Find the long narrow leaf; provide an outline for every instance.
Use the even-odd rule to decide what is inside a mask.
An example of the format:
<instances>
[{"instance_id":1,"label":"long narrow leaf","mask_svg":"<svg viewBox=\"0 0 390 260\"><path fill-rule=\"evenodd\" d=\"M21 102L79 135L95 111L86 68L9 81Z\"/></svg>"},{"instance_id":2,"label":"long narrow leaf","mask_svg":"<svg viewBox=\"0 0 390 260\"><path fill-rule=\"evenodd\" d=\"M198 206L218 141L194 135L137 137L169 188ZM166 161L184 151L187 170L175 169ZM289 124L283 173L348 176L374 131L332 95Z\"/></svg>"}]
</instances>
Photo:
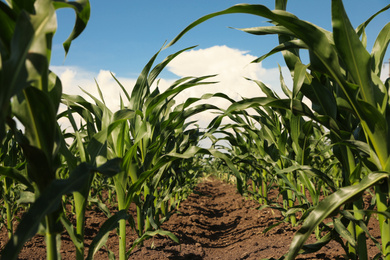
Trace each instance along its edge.
<instances>
[{"instance_id":1,"label":"long narrow leaf","mask_svg":"<svg viewBox=\"0 0 390 260\"><path fill-rule=\"evenodd\" d=\"M367 175L359 184L342 188L324 199L320 203L310 214L304 222L301 228L297 232L294 237L290 246L289 252L286 259L290 260L295 259L299 251L303 246L306 240L307 240L314 230L323 220L336 211L343 205L347 202L356 198L363 192L368 188L373 186L383 180L390 177L387 172L374 172Z\"/></svg>"}]
</instances>

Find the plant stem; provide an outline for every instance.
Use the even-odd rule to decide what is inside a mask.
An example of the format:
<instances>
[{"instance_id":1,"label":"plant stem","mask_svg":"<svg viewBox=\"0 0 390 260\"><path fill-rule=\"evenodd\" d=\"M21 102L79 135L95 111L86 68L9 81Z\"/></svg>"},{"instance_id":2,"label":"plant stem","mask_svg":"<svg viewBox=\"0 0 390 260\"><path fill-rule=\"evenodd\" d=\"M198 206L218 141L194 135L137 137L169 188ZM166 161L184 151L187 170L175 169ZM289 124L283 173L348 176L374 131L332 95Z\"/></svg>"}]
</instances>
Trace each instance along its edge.
<instances>
[{"instance_id":1,"label":"plant stem","mask_svg":"<svg viewBox=\"0 0 390 260\"><path fill-rule=\"evenodd\" d=\"M87 201L84 195L79 192L76 192L72 195L74 195L75 206L76 218L76 232L77 238L81 243L81 247L76 246L76 260L80 260L84 259L84 236L85 216L85 211L87 203Z\"/></svg>"},{"instance_id":2,"label":"plant stem","mask_svg":"<svg viewBox=\"0 0 390 260\"><path fill-rule=\"evenodd\" d=\"M125 260L126 258L126 221L125 219L121 219L120 221L119 219L119 259L121 260Z\"/></svg>"},{"instance_id":3,"label":"plant stem","mask_svg":"<svg viewBox=\"0 0 390 260\"><path fill-rule=\"evenodd\" d=\"M57 245L56 237L56 233L54 231L54 222L51 215L47 215L45 218L46 222L46 234L45 236L46 240L47 260L57 260L58 258Z\"/></svg>"},{"instance_id":4,"label":"plant stem","mask_svg":"<svg viewBox=\"0 0 390 260\"><path fill-rule=\"evenodd\" d=\"M151 193L150 189L147 184L144 187L144 199L146 200L149 198L147 197L151 195ZM149 217L147 214L144 224L145 222L145 232L150 230L151 228L150 219L149 221Z\"/></svg>"},{"instance_id":5,"label":"plant stem","mask_svg":"<svg viewBox=\"0 0 390 260\"><path fill-rule=\"evenodd\" d=\"M4 197L5 197L4 202L6 208L7 226L8 238L11 239L13 233L12 218L13 218L12 213L12 207L10 203L9 202L10 195L9 192L9 187L8 182L9 182L8 178L5 178L4 183L4 194L5 192Z\"/></svg>"},{"instance_id":6,"label":"plant stem","mask_svg":"<svg viewBox=\"0 0 390 260\"><path fill-rule=\"evenodd\" d=\"M367 250L366 239L364 231L357 225L355 225L356 238L357 242L357 255L359 256L359 260L368 260ZM363 208L363 200L361 197L360 199L354 202L353 205L353 209L355 210L359 210ZM354 214L356 219L359 220L363 220L364 218L363 214L356 212Z\"/></svg>"},{"instance_id":7,"label":"plant stem","mask_svg":"<svg viewBox=\"0 0 390 260\"><path fill-rule=\"evenodd\" d=\"M122 175L125 173L123 172L121 173L120 173L114 177L115 188L117 195L118 206L118 210L127 210L126 205L126 194L124 186L125 187L126 186L125 181L127 175ZM126 221L125 219L121 219L120 221L119 219L119 259L121 260L125 260L126 258ZM138 212L138 208L137 206L137 210Z\"/></svg>"},{"instance_id":8,"label":"plant stem","mask_svg":"<svg viewBox=\"0 0 390 260\"><path fill-rule=\"evenodd\" d=\"M388 219L384 216L382 214L378 214L378 217L381 235L382 248L382 252L385 260L390 260L390 226L389 219ZM377 208L379 212L385 212L388 208L387 200L387 196L388 194L384 191L387 189L382 189L382 187L380 186L376 186L375 193L376 191ZM388 188L389 186L389 180L386 181L388 182L381 185L387 185Z\"/></svg>"},{"instance_id":9,"label":"plant stem","mask_svg":"<svg viewBox=\"0 0 390 260\"><path fill-rule=\"evenodd\" d=\"M9 203L5 202L7 218L7 226L8 238L11 239L13 232L12 220L11 205Z\"/></svg>"},{"instance_id":10,"label":"plant stem","mask_svg":"<svg viewBox=\"0 0 390 260\"><path fill-rule=\"evenodd\" d=\"M265 205L267 205L267 185L266 178L267 174L265 170L263 170L262 183L262 188L261 186L262 191L263 203Z\"/></svg>"},{"instance_id":11,"label":"plant stem","mask_svg":"<svg viewBox=\"0 0 390 260\"><path fill-rule=\"evenodd\" d=\"M294 198L293 193L290 189L288 190L287 191L287 195L288 207L287 209L294 207ZM291 224L293 227L296 226L296 218L295 213L290 216L290 220ZM292 184L293 182L293 174L291 173L287 175L287 177Z\"/></svg>"},{"instance_id":12,"label":"plant stem","mask_svg":"<svg viewBox=\"0 0 390 260\"><path fill-rule=\"evenodd\" d=\"M142 207L139 205L137 205L137 219L138 233L139 237L141 237L143 233L144 226L143 221L143 214Z\"/></svg>"},{"instance_id":13,"label":"plant stem","mask_svg":"<svg viewBox=\"0 0 390 260\"><path fill-rule=\"evenodd\" d=\"M348 244L348 251L349 255L351 258L352 259L356 259L356 248L349 243ZM351 233L352 237L356 238L356 234L355 225L352 221L348 224L347 230Z\"/></svg>"}]
</instances>

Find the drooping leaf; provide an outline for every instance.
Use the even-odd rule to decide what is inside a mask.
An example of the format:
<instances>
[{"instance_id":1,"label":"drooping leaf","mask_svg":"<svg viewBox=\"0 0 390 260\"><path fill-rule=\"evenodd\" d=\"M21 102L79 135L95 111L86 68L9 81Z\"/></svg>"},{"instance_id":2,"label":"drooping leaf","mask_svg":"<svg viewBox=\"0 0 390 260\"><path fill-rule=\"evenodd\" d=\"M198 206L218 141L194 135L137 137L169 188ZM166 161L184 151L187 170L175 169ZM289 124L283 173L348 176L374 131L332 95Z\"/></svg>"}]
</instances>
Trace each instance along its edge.
<instances>
[{"instance_id":1,"label":"drooping leaf","mask_svg":"<svg viewBox=\"0 0 390 260\"><path fill-rule=\"evenodd\" d=\"M351 186L344 187L322 200L319 205L315 208L305 220L301 228L297 232L294 237L290 246L289 252L286 259L294 259L297 255L299 251L303 246L305 242L309 237L312 233L315 228L327 217L332 214L336 211L343 205L347 202L359 197L360 194L365 190L370 187L389 177L388 172L374 172L367 175L359 184Z\"/></svg>"},{"instance_id":2,"label":"drooping leaf","mask_svg":"<svg viewBox=\"0 0 390 260\"><path fill-rule=\"evenodd\" d=\"M65 8L70 8L74 10L76 15L76 20L72 31L68 38L67 38L63 44L63 45L65 52L65 56L66 56L70 48L71 42L79 36L84 30L85 29L90 17L90 9L91 9L89 0L76 0L72 1L64 0L53 0L53 4L56 9Z\"/></svg>"},{"instance_id":3,"label":"drooping leaf","mask_svg":"<svg viewBox=\"0 0 390 260\"><path fill-rule=\"evenodd\" d=\"M374 45L371 52L371 60L373 72L379 77L380 77L382 68L383 66L383 62L386 51L388 48L390 40L390 22L383 27L375 41Z\"/></svg>"},{"instance_id":4,"label":"drooping leaf","mask_svg":"<svg viewBox=\"0 0 390 260\"><path fill-rule=\"evenodd\" d=\"M24 175L19 172L19 171L12 167L6 167L0 166L0 175L5 176L25 185L29 188L33 190L34 189L29 180L26 179Z\"/></svg>"},{"instance_id":5,"label":"drooping leaf","mask_svg":"<svg viewBox=\"0 0 390 260\"><path fill-rule=\"evenodd\" d=\"M98 233L96 234L91 243L89 247L87 259L93 259L94 256L97 251L107 242L110 231L111 231L118 226L118 224L119 220L123 219L127 219L132 216L128 215L125 210L120 210L106 220L100 228Z\"/></svg>"},{"instance_id":6,"label":"drooping leaf","mask_svg":"<svg viewBox=\"0 0 390 260\"><path fill-rule=\"evenodd\" d=\"M382 99L378 99L379 95L376 90L377 87L372 85L371 78L371 74L368 72L371 65L370 55L364 47L352 26L348 18L341 0L332 0L332 22L335 45L339 55L341 57L353 79L353 82L359 86L361 91L362 99L372 105L376 105L376 101Z\"/></svg>"}]
</instances>

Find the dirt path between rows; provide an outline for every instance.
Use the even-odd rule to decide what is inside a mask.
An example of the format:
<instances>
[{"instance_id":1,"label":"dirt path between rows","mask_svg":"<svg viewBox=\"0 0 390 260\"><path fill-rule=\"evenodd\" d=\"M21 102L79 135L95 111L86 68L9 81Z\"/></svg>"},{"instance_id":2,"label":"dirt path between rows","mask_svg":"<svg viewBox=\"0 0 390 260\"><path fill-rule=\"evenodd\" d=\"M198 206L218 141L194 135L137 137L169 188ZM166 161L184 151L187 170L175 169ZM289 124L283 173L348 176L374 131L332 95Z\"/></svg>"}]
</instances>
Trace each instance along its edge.
<instances>
[{"instance_id":1,"label":"dirt path between rows","mask_svg":"<svg viewBox=\"0 0 390 260\"><path fill-rule=\"evenodd\" d=\"M294 231L288 224L282 224L264 234L264 229L278 222L281 217L281 212L269 209L257 210L260 205L255 201L243 198L236 190L235 186L213 179L199 184L189 198L181 204L179 210L181 214L176 214L164 225L165 229L171 231L178 236L182 244L178 246L166 239L154 239L154 250L147 246L133 253L133 259L222 259L226 260L241 259L247 259L278 258L287 253ZM315 254L306 255L304 259L336 259L342 255L342 249L335 242Z\"/></svg>"},{"instance_id":2,"label":"dirt path between rows","mask_svg":"<svg viewBox=\"0 0 390 260\"><path fill-rule=\"evenodd\" d=\"M260 206L256 201L243 198L237 191L235 186L215 179L209 179L198 185L188 199L181 204L179 210L181 214L174 214L168 222L164 224L163 228L172 232L177 235L181 242L180 246L176 245L165 238L154 239L148 243L153 242L154 248L145 247L133 253L132 259L218 259L231 260L244 259L251 260L267 258L273 258L277 259L287 253L293 236L298 228L293 228L287 223L281 224L264 234L265 229L278 222L282 217L279 211L268 208L261 210L256 210ZM317 252L297 257L297 259L343 259L343 250L340 245L333 241ZM371 258L380 251L371 243L369 247ZM268 197L276 197L276 191L271 191ZM314 236L308 241L315 242Z\"/></svg>"},{"instance_id":3,"label":"dirt path between rows","mask_svg":"<svg viewBox=\"0 0 390 260\"><path fill-rule=\"evenodd\" d=\"M235 186L215 179L208 179L198 185L186 201L182 202L177 212L167 222L163 224L162 228L175 234L181 242L180 246L166 237L157 236L145 242L144 247L135 249L132 253L130 259L221 259L225 260L248 259L278 258L287 253L292 237L297 229L283 223L264 234L266 228L278 222L281 217L280 212L269 208L257 210L260 205L253 200L243 198L236 190ZM42 236L37 236L27 243L18 259L46 259L45 253L44 240ZM298 257L297 259L343 259L343 249L335 242L331 242L318 252ZM86 248L106 218L101 212L89 211L86 220ZM65 232L62 237L61 255L63 259L75 259L75 249ZM107 245L108 250L118 254L117 237L114 230L110 235ZM107 248L103 248L95 255L95 259L108 259L108 252ZM369 245L370 259L380 251L373 245ZM136 235L129 227L128 234L129 248ZM1 242L3 247L5 240L2 231ZM375 233L377 227L368 227ZM276 192L271 192L268 196L275 196ZM309 241L314 242L312 237Z\"/></svg>"}]
</instances>

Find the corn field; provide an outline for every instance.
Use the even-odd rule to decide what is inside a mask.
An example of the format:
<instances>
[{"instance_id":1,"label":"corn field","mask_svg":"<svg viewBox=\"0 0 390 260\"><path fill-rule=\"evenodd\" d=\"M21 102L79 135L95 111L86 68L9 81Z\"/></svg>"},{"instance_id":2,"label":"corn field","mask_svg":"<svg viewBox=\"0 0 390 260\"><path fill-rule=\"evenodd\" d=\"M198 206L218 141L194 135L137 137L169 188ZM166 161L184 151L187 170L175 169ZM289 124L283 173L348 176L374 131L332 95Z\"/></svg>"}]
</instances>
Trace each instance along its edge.
<instances>
[{"instance_id":1,"label":"corn field","mask_svg":"<svg viewBox=\"0 0 390 260\"><path fill-rule=\"evenodd\" d=\"M105 245L110 231L117 229L120 259L129 259L134 248L156 235L163 235L180 244L176 235L161 228L205 174L213 173L221 178L233 178L238 191L244 196L283 213L283 222L300 227L283 259L295 259L298 254L316 251L331 241L338 241L350 259L368 259L366 240L371 239L381 251L374 259L390 259L390 100L389 96L390 78L383 82L380 77L390 39L390 22L385 24L377 36L372 50L367 50L366 26L377 16L389 9L390 5L385 6L356 28L352 27L341 0L331 0L332 31L328 31L307 21L301 20L287 11L287 0L275 0L275 11L263 5L240 4L200 18L189 25L150 59L130 90L112 75L124 94L118 101L120 109L112 112L107 106L98 83L99 98L87 93L94 102L62 91L61 80L49 68L53 37L57 29L56 10L69 7L77 14L73 30L62 46L67 54L73 40L82 35L89 21L91 7L88 0L67 1L55 0L8 0L0 2L0 135L1 225L7 228L9 240L1 252L2 259L16 259L24 244L37 233L45 235L47 259L60 259L60 233L67 231L76 249L77 259L93 259L96 252ZM235 101L223 93L206 93L200 98L188 98L184 103L176 104L175 97L183 91L200 85L213 84L213 75L180 78L164 91L159 90L158 77L167 65L180 54L195 47L186 48L168 56L159 64L154 65L158 55L181 38L194 27L218 16L238 13L259 16L270 20L269 26L237 29L257 36L276 35L278 40L274 48L252 62L257 63L276 53L282 53L293 80L292 86L287 86L280 71L280 85L285 96L281 97L260 80L246 79L265 94L260 97L248 97ZM107 219L87 249L84 245L85 212L93 204L106 214ZM201 129L190 117L209 110L217 114L206 129ZM379 222L381 235L379 241L370 234L367 224L370 219ZM211 98L225 99L232 104L226 110L206 102ZM137 233L138 238L129 249L125 229L129 226ZM270 189L277 190L284 201L278 205L267 198ZM370 207L364 208L362 196L366 191L372 195ZM213 142L210 148L201 148L199 142L208 138ZM303 50L309 54L309 63L305 65L300 57ZM313 232L318 240L312 244L305 243ZM129 214L130 205L136 205L136 215ZM60 126L59 120L69 122L66 129ZM22 216L15 229L15 218L21 212ZM107 205L117 207L112 213Z\"/></svg>"}]
</instances>

